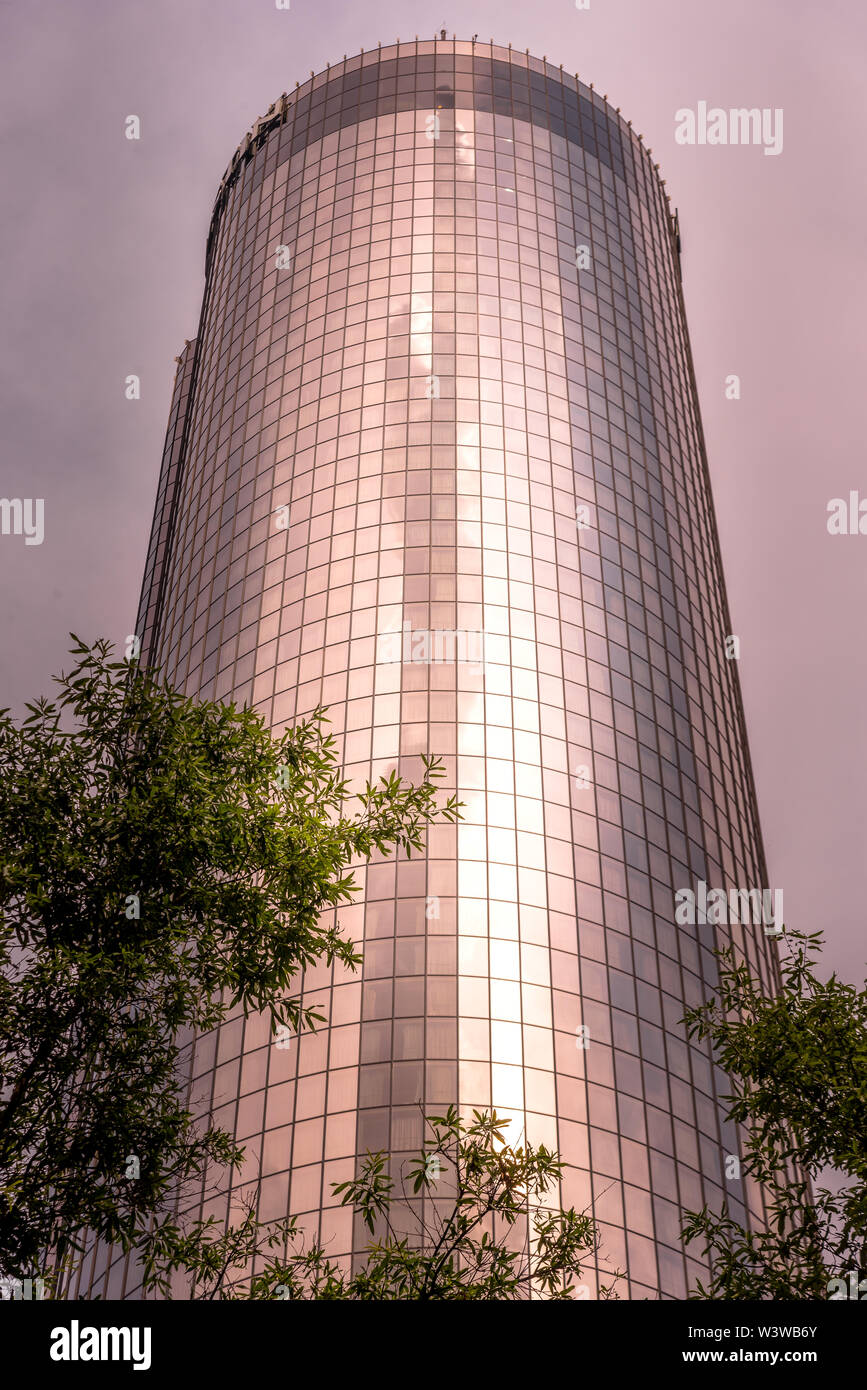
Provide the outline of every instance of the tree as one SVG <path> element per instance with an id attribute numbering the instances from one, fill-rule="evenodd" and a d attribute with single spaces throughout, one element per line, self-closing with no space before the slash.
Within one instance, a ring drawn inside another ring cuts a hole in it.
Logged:
<path id="1" fill-rule="evenodd" d="M 336 1196 L 359 1212 L 371 1236 L 363 1268 L 353 1275 L 328 1257 L 320 1244 L 304 1248 L 295 1220 L 267 1223 L 267 1228 L 255 1220 L 255 1196 L 249 1196 L 245 1220 L 227 1234 L 212 1219 L 168 1232 L 168 1248 L 147 1248 L 145 1263 L 163 1271 L 154 1286 L 168 1294 L 172 1269 L 183 1269 L 191 1278 L 191 1294 L 199 1298 L 330 1301 L 518 1300 L 534 1295 L 559 1301 L 580 1296 L 581 1260 L 599 1253 L 596 1223 L 589 1214 L 555 1209 L 544 1201 L 563 1175 L 562 1161 L 544 1146 L 509 1148 L 504 1144 L 507 1121 L 490 1112 L 475 1111 L 467 1123 L 452 1106 L 445 1115 L 426 1119 L 431 1136 L 407 1173 L 401 1175 L 400 1214 L 406 1224 L 408 1203 L 423 1197 L 426 1211 L 408 1215 L 413 1229 L 407 1234 L 398 1229 L 393 1183 L 384 1153 L 369 1154 L 357 1179 L 332 1185 Z M 281 1255 L 264 1258 L 262 1270 L 251 1269 L 255 1255 L 283 1246 Z M 600 1297 L 612 1297 L 612 1284 L 601 1288 Z"/>
<path id="2" fill-rule="evenodd" d="M 80 1246 L 82 1228 L 129 1251 L 166 1216 L 175 1194 L 214 1164 L 232 1169 L 244 1155 L 225 1130 L 201 1124 L 186 1104 L 185 1069 L 190 1040 L 236 1011 L 270 1011 L 273 1028 L 312 1029 L 321 1017 L 288 993 L 300 970 L 321 959 L 355 969 L 360 958 L 333 916 L 358 891 L 351 865 L 376 853 L 420 851 L 428 823 L 460 815 L 454 796 L 438 808 L 434 783 L 445 772 L 438 758 L 424 758 L 424 779 L 412 787 L 394 773 L 355 797 L 355 814 L 321 710 L 277 739 L 252 709 L 187 699 L 135 664 L 112 660 L 108 642 L 87 646 L 73 636 L 74 669 L 59 677 L 56 701 L 38 700 L 20 725 L 0 710 L 0 1272 L 10 1278 L 45 1277 L 49 1287 Z"/>
<path id="3" fill-rule="evenodd" d="M 716 996 L 684 1017 L 690 1037 L 711 1038 L 718 1063 L 734 1082 L 727 1116 L 745 1127 L 746 1145 L 742 1168 L 763 1186 L 769 1214 L 767 1229 L 750 1232 L 733 1220 L 726 1205 L 719 1214 L 707 1208 L 686 1214 L 684 1240 L 702 1240 L 712 1270 L 708 1284 L 698 1283 L 692 1297 L 707 1299 L 822 1299 L 848 1296 L 830 1282 L 867 1265 L 867 992 L 832 976 L 824 982 L 816 977 L 813 957 L 821 951 L 822 935 L 789 931 L 782 940 L 788 947 L 781 961 L 782 989 L 775 998 L 763 994 L 744 963 L 737 964 L 731 949 L 718 952 L 722 967 Z M 827 1168 L 836 1169 L 843 1186 L 815 1187 Z"/>

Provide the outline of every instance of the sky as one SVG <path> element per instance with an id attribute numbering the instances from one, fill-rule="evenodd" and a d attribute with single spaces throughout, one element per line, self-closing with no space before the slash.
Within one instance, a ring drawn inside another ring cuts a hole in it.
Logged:
<path id="1" fill-rule="evenodd" d="M 0 534 L 0 705 L 20 711 L 68 661 L 68 632 L 122 642 L 134 626 L 176 357 L 198 326 L 207 231 L 219 181 L 245 131 L 278 95 L 346 53 L 438 32 L 509 43 L 578 73 L 621 108 L 652 149 L 680 218 L 685 296 L 754 768 L 771 885 L 784 891 L 787 926 L 826 933 L 825 967 L 859 983 L 864 977 L 864 920 L 852 877 L 867 845 L 867 535 L 829 535 L 831 499 L 867 498 L 864 362 L 866 189 L 863 90 L 867 59 L 867 10 L 859 0 L 612 0 L 473 3 L 433 10 L 428 4 L 292 0 L 288 11 L 267 0 L 4 0 L 0 5 L 0 144 L 4 212 L 0 221 L 0 497 L 45 499 L 43 544 Z M 782 149 L 678 143 L 676 111 L 709 107 L 783 110 Z M 141 376 L 141 400 L 125 400 L 125 377 Z M 141 140 L 123 136 L 128 115 L 141 118 Z M 726 398 L 726 377 L 740 377 L 740 400 Z"/>

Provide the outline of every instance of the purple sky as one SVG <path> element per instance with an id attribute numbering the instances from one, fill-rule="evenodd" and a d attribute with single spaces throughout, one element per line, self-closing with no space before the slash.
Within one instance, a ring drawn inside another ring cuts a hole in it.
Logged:
<path id="1" fill-rule="evenodd" d="M 0 7 L 4 215 L 2 222 L 2 496 L 45 499 L 45 543 L 26 547 L 21 536 L 0 536 L 0 703 L 13 706 L 48 689 L 50 674 L 66 663 L 67 631 L 121 641 L 133 627 L 177 352 L 197 328 L 206 234 L 219 179 L 247 128 L 282 91 L 346 53 L 439 30 L 512 44 L 578 72 L 621 106 L 658 158 L 682 226 L 686 299 L 734 629 L 741 639 L 740 669 L 771 882 L 784 890 L 787 924 L 828 933 L 827 961 L 850 978 L 863 978 L 863 913 L 854 905 L 851 877 L 867 842 L 867 678 L 867 536 L 829 536 L 826 504 L 867 486 L 864 458 L 865 182 L 863 78 L 867 63 L 867 13 L 858 0 L 728 0 L 594 0 L 581 12 L 571 0 L 462 4 L 451 12 L 419 3 L 336 4 L 331 0 L 293 0 L 287 13 L 268 0 L 32 0 Z M 784 151 L 774 159 L 755 147 L 680 146 L 674 141 L 675 110 L 703 102 L 721 107 L 784 108 Z M 140 143 L 124 139 L 124 118 L 133 112 L 143 121 Z M 123 399 L 127 372 L 142 376 L 142 401 Z M 723 381 L 730 372 L 741 376 L 741 401 L 726 401 Z"/>

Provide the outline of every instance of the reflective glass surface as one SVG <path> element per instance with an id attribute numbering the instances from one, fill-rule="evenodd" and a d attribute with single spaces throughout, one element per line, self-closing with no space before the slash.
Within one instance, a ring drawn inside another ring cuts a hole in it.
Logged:
<path id="1" fill-rule="evenodd" d="M 247 1145 L 246 1183 L 261 1174 L 260 1216 L 292 1215 L 346 1261 L 367 1239 L 330 1193 L 369 1148 L 405 1155 L 422 1142 L 422 1109 L 495 1107 L 511 1119 L 510 1139 L 556 1146 L 568 1164 L 562 1203 L 595 1207 L 610 1268 L 629 1268 L 631 1297 L 683 1297 L 702 1264 L 681 1251 L 678 1210 L 728 1200 L 736 1219 L 762 1220 L 760 1194 L 724 1179 L 724 1156 L 739 1150 L 716 1097 L 728 1089 L 704 1047 L 687 1043 L 680 1016 L 714 985 L 713 945 L 729 937 L 768 985 L 774 968 L 760 928 L 675 926 L 673 892 L 701 880 L 724 887 L 767 884 L 736 672 L 723 647 L 729 625 L 681 293 L 675 226 L 653 160 L 625 120 L 590 89 L 547 62 L 488 45 L 433 41 L 382 49 L 335 65 L 274 106 L 233 161 L 215 205 L 199 334 L 181 356 L 139 619 L 147 656 L 190 693 L 251 703 L 278 729 L 325 704 L 354 786 L 393 769 L 418 780 L 423 752 L 440 753 L 465 809 L 460 826 L 432 828 L 423 858 L 372 863 L 359 874 L 364 893 L 339 919 L 365 950 L 360 975 L 320 967 L 305 976 L 305 1001 L 322 1004 L 329 1026 L 279 1049 L 262 1019 L 234 1020 L 196 1045 L 194 1100 Z M 412 660 L 404 625 L 414 634 L 483 634 L 484 663 L 446 643 L 444 660 Z M 94 1288 L 135 1293 L 135 1270 L 95 1252 Z M 227 1201 L 203 1198 L 203 1214 L 228 1215 Z"/>

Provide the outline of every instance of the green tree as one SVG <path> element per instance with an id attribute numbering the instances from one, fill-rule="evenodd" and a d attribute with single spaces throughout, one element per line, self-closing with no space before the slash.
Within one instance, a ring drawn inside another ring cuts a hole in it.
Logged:
<path id="1" fill-rule="evenodd" d="M 685 1015 L 689 1036 L 711 1040 L 718 1064 L 732 1080 L 734 1090 L 726 1098 L 729 1118 L 743 1125 L 747 1136 L 742 1170 L 763 1185 L 769 1215 L 767 1229 L 751 1232 L 734 1221 L 726 1205 L 718 1214 L 707 1207 L 685 1215 L 684 1240 L 701 1242 L 712 1267 L 708 1283 L 699 1282 L 691 1297 L 706 1299 L 828 1299 L 830 1281 L 867 1264 L 867 992 L 832 976 L 825 982 L 816 977 L 813 957 L 820 953 L 822 936 L 789 931 L 781 940 L 787 947 L 781 958 L 782 989 L 775 998 L 764 995 L 744 963 L 737 964 L 731 949 L 717 953 L 721 961 L 720 982 L 713 999 Z M 830 1169 L 836 1170 L 837 1186 L 817 1186 Z"/>
<path id="2" fill-rule="evenodd" d="M 244 1155 L 226 1131 L 201 1123 L 187 1105 L 185 1079 L 191 1040 L 236 1012 L 270 1011 L 273 1028 L 312 1029 L 321 1018 L 288 992 L 299 971 L 320 959 L 355 969 L 360 958 L 333 916 L 358 891 L 351 866 L 375 854 L 421 850 L 428 823 L 460 815 L 454 796 L 438 807 L 434 782 L 444 774 L 440 760 L 425 757 L 422 783 L 410 786 L 394 773 L 353 798 L 341 776 L 322 710 L 276 739 L 253 710 L 185 698 L 133 663 L 113 660 L 108 642 L 88 646 L 74 638 L 74 669 L 57 678 L 58 698 L 32 703 L 22 723 L 0 713 L 0 1274 L 11 1278 L 46 1277 L 48 1287 L 80 1247 L 83 1228 L 129 1251 L 141 1243 L 149 1227 L 152 1252 L 176 1194 L 222 1166 L 230 1173 Z"/>
<path id="3" fill-rule="evenodd" d="M 249 1195 L 245 1219 L 227 1234 L 213 1219 L 163 1231 L 145 1250 L 146 1280 L 168 1295 L 172 1270 L 185 1271 L 193 1298 L 221 1299 L 393 1301 L 398 1300 L 516 1300 L 534 1296 L 557 1300 L 579 1298 L 582 1261 L 599 1253 L 597 1225 L 589 1214 L 555 1208 L 547 1197 L 562 1179 L 563 1163 L 544 1146 L 506 1147 L 505 1128 L 510 1122 L 491 1112 L 475 1112 L 467 1123 L 452 1106 L 444 1116 L 427 1117 L 430 1136 L 417 1158 L 404 1165 L 397 1199 L 384 1153 L 369 1154 L 357 1179 L 333 1185 L 334 1192 L 362 1218 L 371 1236 L 362 1268 L 352 1275 L 330 1258 L 319 1244 L 305 1248 L 294 1220 L 261 1224 L 255 1218 L 255 1196 Z M 603 1285 L 599 1296 L 612 1297 L 614 1285 Z M 280 1248 L 281 1254 L 263 1257 L 263 1250 Z M 264 1267 L 253 1272 L 255 1255 Z"/>

